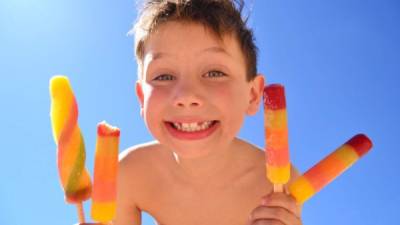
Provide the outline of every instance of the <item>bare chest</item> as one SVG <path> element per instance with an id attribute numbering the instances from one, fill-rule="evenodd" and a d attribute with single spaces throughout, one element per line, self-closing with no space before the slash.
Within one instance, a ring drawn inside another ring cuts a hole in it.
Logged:
<path id="1" fill-rule="evenodd" d="M 196 186 L 178 182 L 165 180 L 158 183 L 159 191 L 153 194 L 152 202 L 144 202 L 144 210 L 151 214 L 157 221 L 161 225 L 208 225 L 212 224 L 225 225 L 245 225 L 251 211 L 259 205 L 261 197 L 267 194 L 271 188 L 269 184 L 265 180 L 265 176 L 261 173 L 259 174 L 255 173 L 237 179 L 224 185 L 214 183 L 214 182 L 206 182 L 202 185 Z"/>

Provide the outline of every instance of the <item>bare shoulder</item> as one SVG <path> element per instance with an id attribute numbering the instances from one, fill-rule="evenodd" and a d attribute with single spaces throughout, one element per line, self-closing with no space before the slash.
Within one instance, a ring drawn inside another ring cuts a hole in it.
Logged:
<path id="1" fill-rule="evenodd" d="M 124 182 L 130 183 L 130 185 L 134 185 L 138 187 L 147 184 L 149 180 L 156 176 L 160 176 L 159 172 L 162 167 L 166 168 L 165 167 L 166 162 L 168 158 L 168 151 L 161 145 L 157 142 L 150 142 L 134 146 L 127 149 L 120 153 L 119 158 L 119 173 Z"/>
<path id="2" fill-rule="evenodd" d="M 127 202 L 127 205 L 133 203 L 135 207 L 143 209 L 146 199 L 151 199 L 151 194 L 157 186 L 156 184 L 162 180 L 162 168 L 166 160 L 166 150 L 157 142 L 150 142 L 130 147 L 119 154 L 118 181 L 118 193 L 121 197 L 121 201 Z"/>
<path id="3" fill-rule="evenodd" d="M 148 143 L 131 147 L 119 154 L 118 176 L 117 187 L 117 210 L 115 221 L 116 224 L 141 224 L 141 212 L 143 209 L 143 194 L 149 185 L 146 181 L 146 177 L 149 172 L 150 171 L 145 168 L 156 154 L 157 150 L 157 143 L 154 142 Z"/>
<path id="4" fill-rule="evenodd" d="M 257 165 L 263 166 L 265 163 L 265 154 L 263 150 L 259 147 L 246 141 L 242 139 L 237 138 L 235 141 L 235 145 L 244 153 L 240 156 L 243 157 L 243 160 L 249 161 Z"/>
<path id="5" fill-rule="evenodd" d="M 251 162 L 256 164 L 257 166 L 261 166 L 265 168 L 266 160 L 265 156 L 265 152 L 262 148 L 241 139 L 237 139 L 237 141 L 238 145 L 242 148 L 247 150 L 247 154 L 244 154 L 244 157 L 247 157 L 247 160 L 251 161 Z M 291 177 L 289 183 L 293 181 L 295 179 L 300 176 L 300 174 L 296 167 L 295 167 L 292 162 L 291 167 Z"/>
<path id="6" fill-rule="evenodd" d="M 153 142 L 149 142 L 138 145 L 133 146 L 125 150 L 119 154 L 119 165 L 121 169 L 125 169 L 135 167 L 139 167 L 143 165 L 145 165 L 151 161 L 156 160 L 156 158 L 160 156 L 159 155 L 161 151 L 161 146 L 158 142 L 154 141 Z"/>
<path id="7" fill-rule="evenodd" d="M 130 185 L 140 186 L 144 187 L 146 184 L 150 185 L 150 182 L 155 182 L 162 177 L 167 170 L 170 164 L 171 156 L 170 152 L 157 142 L 155 141 L 133 146 L 120 153 L 119 158 L 119 172 L 125 181 L 129 181 Z"/>

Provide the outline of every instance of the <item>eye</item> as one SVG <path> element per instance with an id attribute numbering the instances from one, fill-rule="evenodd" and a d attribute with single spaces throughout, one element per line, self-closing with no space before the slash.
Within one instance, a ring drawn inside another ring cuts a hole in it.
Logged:
<path id="1" fill-rule="evenodd" d="M 175 77 L 171 75 L 167 74 L 162 74 L 158 76 L 153 79 L 153 80 L 162 81 L 166 81 L 175 80 Z"/>
<path id="2" fill-rule="evenodd" d="M 211 71 L 207 72 L 204 76 L 211 78 L 214 78 L 227 76 L 226 74 L 220 71 Z"/>

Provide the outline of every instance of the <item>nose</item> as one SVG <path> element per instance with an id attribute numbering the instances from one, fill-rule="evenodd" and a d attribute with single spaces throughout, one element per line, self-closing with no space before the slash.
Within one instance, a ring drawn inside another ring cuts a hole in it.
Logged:
<path id="1" fill-rule="evenodd" d="M 194 85 L 186 83 L 182 84 L 181 84 L 176 87 L 176 91 L 174 97 L 174 105 L 175 107 L 184 108 L 188 108 L 199 107 L 203 105 L 203 101 L 199 90 Z"/>

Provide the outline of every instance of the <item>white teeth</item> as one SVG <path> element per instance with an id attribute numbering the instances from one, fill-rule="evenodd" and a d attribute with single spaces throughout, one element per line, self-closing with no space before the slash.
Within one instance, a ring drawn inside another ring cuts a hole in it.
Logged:
<path id="1" fill-rule="evenodd" d="M 182 129 L 186 130 L 190 129 L 190 124 L 186 123 L 182 123 L 182 125 L 181 123 Z"/>
<path id="2" fill-rule="evenodd" d="M 180 129 L 182 129 L 181 125 L 178 123 L 174 122 L 173 124 L 175 128 Z"/>
<path id="3" fill-rule="evenodd" d="M 190 123 L 189 126 L 191 130 L 193 130 L 197 128 L 198 127 L 197 123 Z"/>
<path id="4" fill-rule="evenodd" d="M 206 122 L 195 123 L 182 123 L 174 122 L 172 123 L 175 128 L 181 131 L 190 132 L 200 131 L 209 128 L 212 123 L 212 121 L 204 121 Z"/>

